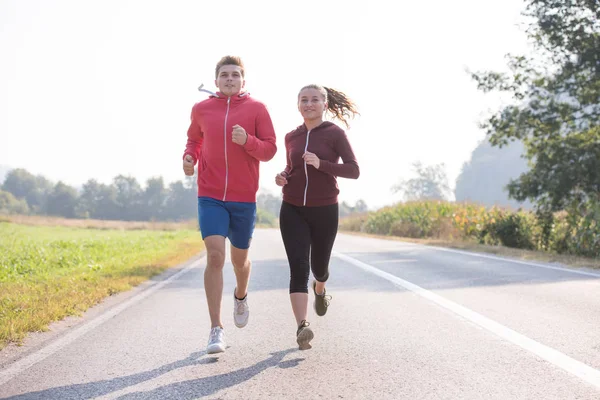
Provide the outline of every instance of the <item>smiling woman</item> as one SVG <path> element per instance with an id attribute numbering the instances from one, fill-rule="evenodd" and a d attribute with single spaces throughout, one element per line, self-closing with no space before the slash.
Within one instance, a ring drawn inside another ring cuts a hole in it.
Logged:
<path id="1" fill-rule="evenodd" d="M 285 170 L 276 176 L 276 184 L 283 187 L 283 200 L 280 213 L 280 228 L 290 267 L 290 298 L 298 326 L 297 333 L 297 342 L 301 350 L 309 349 L 314 335 L 307 322 L 308 282 L 311 269 L 315 279 L 312 286 L 315 297 L 314 307 L 319 317 L 326 314 L 331 296 L 326 295 L 325 284 L 329 276 L 329 262 L 338 227 L 338 193 L 337 177 L 357 179 L 360 173 L 355 155 L 344 131 L 332 122 L 324 121 L 324 115 L 328 112 L 348 126 L 347 118 L 357 115 L 358 111 L 355 105 L 344 93 L 322 86 L 312 84 L 303 87 L 298 96 L 298 109 L 305 123 L 285 136 L 287 163 Z"/>

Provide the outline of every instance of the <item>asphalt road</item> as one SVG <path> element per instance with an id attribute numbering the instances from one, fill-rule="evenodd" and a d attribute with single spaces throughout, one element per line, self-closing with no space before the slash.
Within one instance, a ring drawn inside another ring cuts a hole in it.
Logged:
<path id="1" fill-rule="evenodd" d="M 234 327 L 232 294 L 235 282 L 231 264 L 226 265 L 223 307 L 227 352 L 217 356 L 204 353 L 210 327 L 203 286 L 204 258 L 195 259 L 129 292 L 111 298 L 82 317 L 55 325 L 52 332 L 32 336 L 21 349 L 9 348 L 0 353 L 0 399 L 10 399 L 455 399 L 600 399 L 600 272 L 564 268 L 398 242 L 340 234 L 335 245 L 328 291 L 333 296 L 327 316 L 317 317 L 311 309 L 309 319 L 315 332 L 312 350 L 299 351 L 295 342 L 295 324 L 288 296 L 289 270 L 278 230 L 257 230 L 251 252 L 253 267 L 249 294 L 250 322 L 243 330 Z"/>

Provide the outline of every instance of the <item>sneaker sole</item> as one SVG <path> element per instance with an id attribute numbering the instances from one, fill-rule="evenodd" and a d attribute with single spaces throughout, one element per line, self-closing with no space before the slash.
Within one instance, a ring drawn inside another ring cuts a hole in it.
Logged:
<path id="1" fill-rule="evenodd" d="M 298 335 L 297 337 L 297 341 L 300 350 L 307 350 L 312 348 L 310 341 L 314 338 L 314 334 L 310 328 L 306 327 L 307 328 L 302 329 Z"/>
<path id="2" fill-rule="evenodd" d="M 234 323 L 237 328 L 241 328 L 245 327 L 248 323 L 248 318 L 243 324 L 239 324 L 237 323 L 239 322 L 235 321 L 235 317 L 234 319 Z"/>
<path id="3" fill-rule="evenodd" d="M 225 350 L 224 346 L 218 345 L 210 345 L 212 346 L 207 346 L 207 354 L 215 354 L 224 352 Z"/>

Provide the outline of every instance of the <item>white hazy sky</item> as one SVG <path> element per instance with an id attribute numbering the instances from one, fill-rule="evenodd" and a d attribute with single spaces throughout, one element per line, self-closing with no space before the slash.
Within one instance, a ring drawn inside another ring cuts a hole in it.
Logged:
<path id="1" fill-rule="evenodd" d="M 351 203 L 363 198 L 371 209 L 398 201 L 389 188 L 401 178 L 411 178 L 411 164 L 417 160 L 427 164 L 445 163 L 452 188 L 461 168 L 485 133 L 476 126 L 488 109 L 499 104 L 495 96 L 481 94 L 464 70 L 505 69 L 505 53 L 524 53 L 527 48 L 519 14 L 525 3 L 521 0 L 478 0 L 393 2 L 388 0 L 229 1 L 179 0 L 163 1 L 93 0 L 0 0 L 0 164 L 20 168 L 77 186 L 91 178 L 107 183 L 118 174 L 134 175 L 143 185 L 150 176 L 163 176 L 167 182 L 183 179 L 181 156 L 184 149 L 191 107 L 207 95 L 196 90 L 200 82 L 214 90 L 214 65 L 225 54 L 241 55 L 246 65 L 246 87 L 253 96 L 267 103 L 277 132 L 278 153 L 272 161 L 261 164 L 261 187 L 279 193 L 273 182 L 275 174 L 285 166 L 284 135 L 303 122 L 296 108 L 297 91 L 305 84 L 317 83 L 344 91 L 358 103 L 362 116 L 354 121 L 348 133 L 362 172 L 358 181 L 340 179 L 340 199 Z"/>

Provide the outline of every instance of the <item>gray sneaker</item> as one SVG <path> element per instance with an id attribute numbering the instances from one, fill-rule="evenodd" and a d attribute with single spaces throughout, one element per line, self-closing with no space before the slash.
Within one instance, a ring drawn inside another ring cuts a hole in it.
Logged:
<path id="1" fill-rule="evenodd" d="M 314 307 L 315 311 L 318 316 L 324 316 L 326 313 L 332 297 L 329 295 L 327 295 L 325 289 L 324 290 L 323 294 L 319 295 L 316 291 L 316 281 L 313 281 L 312 287 L 315 297 L 314 303 Z"/>
<path id="2" fill-rule="evenodd" d="M 223 328 L 219 327 L 215 327 L 211 329 L 211 330 L 207 347 L 207 354 L 211 354 L 220 353 L 225 351 L 226 345 L 224 339 L 224 333 Z"/>
<path id="3" fill-rule="evenodd" d="M 314 334 L 309 326 L 311 324 L 304 319 L 299 326 L 297 330 L 297 341 L 300 350 L 307 350 L 312 348 L 310 341 L 314 338 Z"/>
<path id="4" fill-rule="evenodd" d="M 238 300 L 235 296 L 235 289 L 234 291 L 234 322 L 236 327 L 241 328 L 245 327 L 247 325 L 249 317 L 249 308 L 247 300 L 247 296 L 242 300 Z"/>

